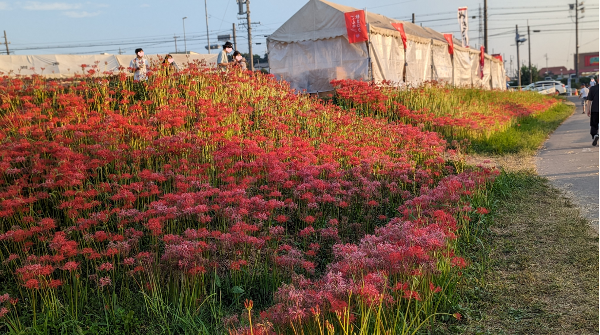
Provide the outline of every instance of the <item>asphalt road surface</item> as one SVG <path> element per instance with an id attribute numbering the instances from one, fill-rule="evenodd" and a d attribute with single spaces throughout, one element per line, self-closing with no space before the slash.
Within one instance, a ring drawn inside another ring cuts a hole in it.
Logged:
<path id="1" fill-rule="evenodd" d="M 538 152 L 535 158 L 536 169 L 539 175 L 546 177 L 557 187 L 565 192 L 581 210 L 582 215 L 591 221 L 592 226 L 598 231 L 599 213 L 599 148 L 591 146 L 592 140 L 590 133 L 589 118 L 586 114 L 582 114 L 582 107 L 578 97 L 569 97 L 569 101 L 575 102 L 577 107 L 573 115 L 568 118 L 549 138 Z"/>

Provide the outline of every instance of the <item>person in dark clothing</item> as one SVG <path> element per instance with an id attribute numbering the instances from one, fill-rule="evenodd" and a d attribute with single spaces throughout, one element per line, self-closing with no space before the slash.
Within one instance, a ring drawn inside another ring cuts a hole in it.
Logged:
<path id="1" fill-rule="evenodd" d="M 590 119 L 590 124 L 591 128 L 590 133 L 593 138 L 592 146 L 597 146 L 599 137 L 598 133 L 599 119 L 598 85 L 593 85 L 595 86 L 590 87 L 589 92 L 587 98 L 588 103 L 587 114 Z"/>

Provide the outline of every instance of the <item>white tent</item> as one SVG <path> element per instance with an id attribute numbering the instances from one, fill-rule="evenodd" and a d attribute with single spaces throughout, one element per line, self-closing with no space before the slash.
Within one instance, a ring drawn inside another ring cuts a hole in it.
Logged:
<path id="1" fill-rule="evenodd" d="M 121 67 L 126 69 L 130 65 L 130 61 L 136 56 L 132 55 L 105 55 L 0 55 L 0 73 L 15 75 L 30 75 L 37 74 L 52 78 L 66 78 L 89 71 L 92 66 L 97 66 L 96 71 L 101 74 L 105 72 L 117 72 Z M 216 64 L 217 55 L 209 54 L 172 54 L 177 65 L 184 68 L 187 64 L 196 61 L 205 61 L 208 65 L 212 65 Z M 155 56 L 148 56 L 150 62 L 161 62 L 162 58 Z"/>
<path id="2" fill-rule="evenodd" d="M 292 88 L 310 93 L 328 91 L 333 89 L 329 83 L 332 79 L 348 79 L 402 82 L 411 85 L 418 85 L 424 81 L 433 80 L 445 81 L 460 86 L 474 86 L 501 89 L 505 87 L 503 64 L 489 55 L 485 55 L 484 78 L 480 79 L 479 58 L 479 51 L 460 47 L 460 40 L 454 40 L 454 58 L 448 52 L 448 45 L 442 33 L 407 22 L 391 19 L 378 14 L 367 12 L 366 19 L 369 29 L 369 42 L 349 44 L 348 40 L 344 13 L 354 11 L 358 9 L 321 0 L 311 0 L 289 19 L 268 38 L 269 65 L 272 74 L 289 82 Z M 405 52 L 400 33 L 390 24 L 403 22 L 407 40 L 407 47 Z"/>

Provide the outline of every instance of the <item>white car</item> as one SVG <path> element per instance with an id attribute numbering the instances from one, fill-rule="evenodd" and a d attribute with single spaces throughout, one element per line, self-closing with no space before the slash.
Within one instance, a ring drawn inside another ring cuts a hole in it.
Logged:
<path id="1" fill-rule="evenodd" d="M 536 88 L 541 87 L 542 89 L 546 89 L 551 87 L 555 88 L 557 93 L 555 94 L 566 94 L 567 92 L 565 85 L 558 81 L 539 81 L 534 83 Z"/>
<path id="2" fill-rule="evenodd" d="M 536 83 L 532 83 L 522 88 L 523 91 L 532 91 L 537 92 L 541 94 L 547 95 L 548 94 L 558 94 L 558 92 L 555 86 L 553 85 L 536 85 Z"/>

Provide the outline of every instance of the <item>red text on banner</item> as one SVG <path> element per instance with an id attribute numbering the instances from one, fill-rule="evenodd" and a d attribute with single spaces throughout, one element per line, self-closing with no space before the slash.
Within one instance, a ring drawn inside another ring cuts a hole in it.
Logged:
<path id="1" fill-rule="evenodd" d="M 363 10 L 359 10 L 357 11 L 349 12 L 345 13 L 345 17 L 346 25 L 348 36 L 349 43 L 354 43 L 363 42 L 368 40 L 368 35 L 366 23 L 365 18 L 365 14 Z"/>

